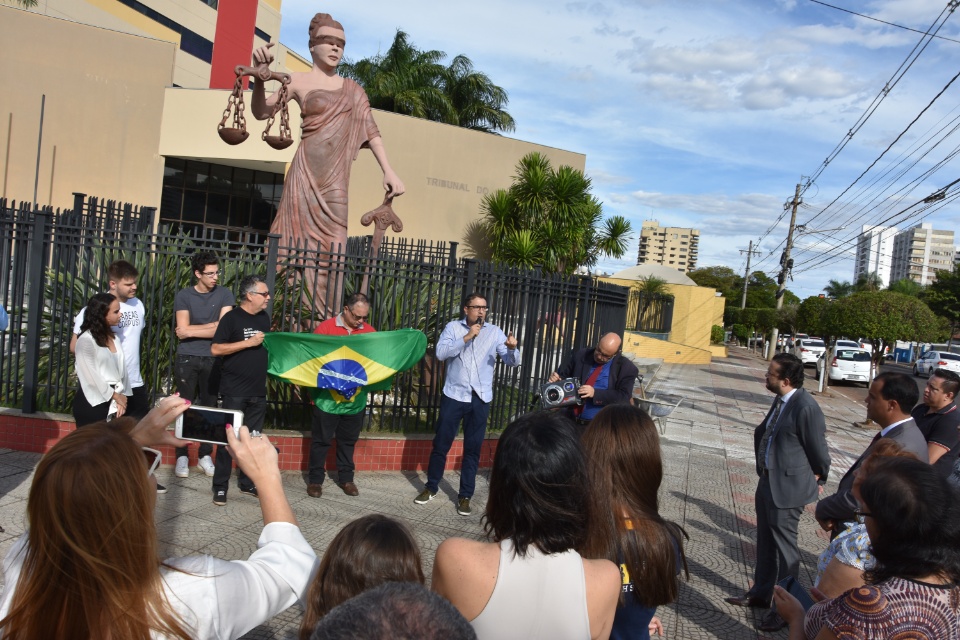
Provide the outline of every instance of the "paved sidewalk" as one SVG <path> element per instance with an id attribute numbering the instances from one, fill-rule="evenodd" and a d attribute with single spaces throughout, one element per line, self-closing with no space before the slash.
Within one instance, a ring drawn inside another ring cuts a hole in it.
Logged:
<path id="1" fill-rule="evenodd" d="M 786 638 L 786 632 L 766 634 L 756 632 L 754 611 L 725 604 L 722 598 L 745 591 L 752 577 L 755 536 L 753 497 L 757 479 L 753 459 L 753 431 L 771 405 L 772 395 L 762 386 L 766 363 L 743 349 L 732 349 L 730 358 L 716 360 L 710 365 L 664 365 L 653 384 L 653 392 L 684 395 L 685 401 L 670 415 L 663 440 L 665 479 L 661 494 L 661 514 L 685 527 L 691 538 L 686 547 L 691 579 L 683 584 L 678 602 L 658 611 L 669 638 Z M 347 522 L 373 511 L 407 519 L 422 548 L 425 574 L 430 576 L 435 548 L 449 536 L 482 537 L 479 514 L 465 519 L 454 511 L 459 475 L 447 473 L 437 498 L 424 506 L 415 505 L 412 500 L 422 489 L 424 476 L 413 472 L 362 472 L 356 476 L 360 497 L 347 497 L 328 480 L 321 500 L 306 496 L 304 474 L 284 471 L 286 490 L 306 537 L 320 556 L 337 531 Z M 210 480 L 192 468 L 190 479 L 175 479 L 172 468 L 162 468 L 157 476 L 170 491 L 158 497 L 156 515 L 162 555 L 175 556 L 204 553 L 227 559 L 245 559 L 254 549 L 262 525 L 257 501 L 231 487 L 226 507 L 213 506 Z M 0 449 L 0 526 L 0 558 L 24 530 L 26 499 L 38 455 Z M 864 407 L 838 395 L 818 399 L 826 417 L 829 443 L 833 462 L 826 494 L 834 492 L 838 480 L 875 434 L 851 426 L 866 415 Z M 816 571 L 816 559 L 828 541 L 808 510 L 801 521 L 802 583 L 810 587 Z M 244 638 L 295 638 L 301 614 L 296 606 L 248 634 Z M 473 510 L 481 514 L 487 499 L 488 472 L 480 472 Z"/>

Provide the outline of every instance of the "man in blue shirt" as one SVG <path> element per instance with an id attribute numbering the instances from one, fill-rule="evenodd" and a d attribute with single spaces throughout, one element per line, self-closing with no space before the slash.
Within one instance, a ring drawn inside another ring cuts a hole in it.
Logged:
<path id="1" fill-rule="evenodd" d="M 630 403 L 638 372 L 637 367 L 620 353 L 621 337 L 615 333 L 606 333 L 596 346 L 573 351 L 561 367 L 548 378 L 548 383 L 571 377 L 577 377 L 581 384 L 577 392 L 584 404 L 573 408 L 571 417 L 581 425 L 586 425 L 600 410 L 603 406 L 620 403 Z"/>
<path id="2" fill-rule="evenodd" d="M 498 355 L 507 366 L 517 366 L 520 362 L 518 343 L 512 332 L 506 336 L 501 329 L 483 321 L 488 308 L 485 298 L 475 292 L 465 297 L 463 309 L 464 318 L 447 323 L 436 345 L 436 358 L 446 362 L 446 374 L 436 431 L 428 467 L 428 480 L 425 488 L 414 501 L 418 504 L 425 504 L 436 496 L 449 450 L 463 420 L 464 431 L 463 456 L 457 511 L 462 517 L 472 514 L 470 502 L 475 489 L 475 480 L 490 407 L 494 369 Z"/>

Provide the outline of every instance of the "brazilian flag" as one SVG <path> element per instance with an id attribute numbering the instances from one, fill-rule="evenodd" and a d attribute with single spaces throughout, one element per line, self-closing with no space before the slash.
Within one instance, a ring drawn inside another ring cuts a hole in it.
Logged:
<path id="1" fill-rule="evenodd" d="M 424 356 L 426 347 L 426 335 L 422 332 L 411 328 L 394 331 L 375 332 L 345 336 L 335 336 L 299 333 L 266 333 L 264 343 L 269 355 L 267 374 L 290 383 L 315 388 L 313 399 L 318 408 L 327 413 L 349 415 L 364 410 L 367 400 L 367 392 L 391 389 L 393 374 L 410 368 Z"/>

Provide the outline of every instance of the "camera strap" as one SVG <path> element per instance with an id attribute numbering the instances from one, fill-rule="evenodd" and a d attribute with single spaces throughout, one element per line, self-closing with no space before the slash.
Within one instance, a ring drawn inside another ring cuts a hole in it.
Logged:
<path id="1" fill-rule="evenodd" d="M 599 376 L 604 365 L 597 365 L 584 383 L 585 386 L 594 386 Z M 579 418 L 583 411 L 585 404 L 580 404 L 573 408 L 574 417 Z"/>

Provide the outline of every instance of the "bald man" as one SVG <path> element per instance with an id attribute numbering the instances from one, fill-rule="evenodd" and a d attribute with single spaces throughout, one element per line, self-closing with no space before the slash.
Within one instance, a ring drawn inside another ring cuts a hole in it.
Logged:
<path id="1" fill-rule="evenodd" d="M 638 371 L 637 367 L 620 353 L 622 341 L 617 333 L 606 333 L 596 346 L 573 351 L 560 368 L 549 377 L 547 381 L 552 382 L 575 376 L 582 383 L 577 392 L 583 401 L 583 405 L 572 408 L 572 416 L 579 425 L 587 425 L 603 406 L 620 403 L 630 403 Z"/>

